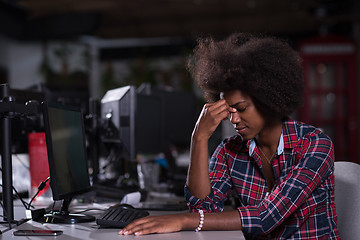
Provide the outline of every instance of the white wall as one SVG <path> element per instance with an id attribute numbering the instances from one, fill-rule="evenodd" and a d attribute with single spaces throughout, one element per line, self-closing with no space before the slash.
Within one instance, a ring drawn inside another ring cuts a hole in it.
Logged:
<path id="1" fill-rule="evenodd" d="M 8 81 L 11 88 L 19 89 L 23 89 L 38 83 L 42 82 L 42 77 L 39 73 L 39 67 L 41 62 L 42 56 L 42 49 L 40 43 L 30 42 L 23 42 L 11 40 L 5 38 L 1 38 L 0 41 L 0 53 L 1 51 L 0 64 L 8 70 Z"/>
<path id="2" fill-rule="evenodd" d="M 0 37 L 0 65 L 8 70 L 8 81 L 11 88 L 20 89 L 24 89 L 39 83 L 44 82 L 44 78 L 39 71 L 43 59 L 44 49 L 41 42 L 37 42 L 21 41 Z M 85 44 L 66 43 L 71 51 L 71 55 L 68 60 L 69 66 L 69 71 L 74 71 L 78 70 L 83 71 L 87 71 L 87 67 L 84 59 L 83 58 L 83 54 L 86 49 Z M 63 43 L 59 42 L 51 42 L 46 44 L 48 45 L 46 54 L 47 54 L 50 64 L 54 71 L 60 71 L 61 67 L 61 61 L 54 54 L 55 49 L 60 48 Z"/>

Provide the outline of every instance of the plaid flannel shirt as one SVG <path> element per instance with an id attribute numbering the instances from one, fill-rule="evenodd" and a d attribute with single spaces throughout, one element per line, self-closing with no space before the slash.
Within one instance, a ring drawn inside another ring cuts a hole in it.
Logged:
<path id="1" fill-rule="evenodd" d="M 289 119 L 283 122 L 282 140 L 283 149 L 278 149 L 272 163 L 272 167 L 275 180 L 275 185 L 271 192 L 267 192 L 267 184 L 262 169 L 259 150 L 255 145 L 252 151 L 248 150 L 252 141 L 243 141 L 239 135 L 226 139 L 218 146 L 210 160 L 209 173 L 212 187 L 209 196 L 203 199 L 193 197 L 185 185 L 185 195 L 189 206 L 192 211 L 202 209 L 208 212 L 216 212 L 223 211 L 224 203 L 231 191 L 235 191 L 242 205 L 238 207 L 244 234 L 248 239 L 339 239 L 337 227 L 337 216 L 335 211 L 334 192 L 334 151 L 331 139 L 315 127 Z"/>

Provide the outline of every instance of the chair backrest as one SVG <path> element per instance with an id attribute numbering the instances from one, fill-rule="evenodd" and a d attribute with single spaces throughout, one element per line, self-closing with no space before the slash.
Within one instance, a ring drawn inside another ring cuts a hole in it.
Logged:
<path id="1" fill-rule="evenodd" d="M 360 239 L 360 165 L 352 162 L 337 161 L 335 164 L 335 169 L 334 173 L 335 177 L 335 196 L 336 210 L 338 217 L 338 226 L 340 237 L 344 240 L 356 240 Z"/>

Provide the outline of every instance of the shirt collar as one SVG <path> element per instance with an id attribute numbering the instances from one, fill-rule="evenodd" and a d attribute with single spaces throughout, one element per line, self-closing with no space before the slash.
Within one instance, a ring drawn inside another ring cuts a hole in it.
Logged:
<path id="1" fill-rule="evenodd" d="M 296 121 L 291 119 L 287 119 L 287 120 L 283 122 L 284 143 L 284 148 L 287 149 L 291 149 L 295 146 L 298 141 L 298 137 L 297 123 Z"/>
<path id="2" fill-rule="evenodd" d="M 281 133 L 281 134 L 278 145 L 277 152 L 278 155 L 282 154 L 284 150 L 284 144 L 283 133 Z M 256 143 L 255 139 L 251 139 L 253 140 L 250 140 L 249 151 L 249 156 L 252 156 L 253 152 L 255 149 Z"/>

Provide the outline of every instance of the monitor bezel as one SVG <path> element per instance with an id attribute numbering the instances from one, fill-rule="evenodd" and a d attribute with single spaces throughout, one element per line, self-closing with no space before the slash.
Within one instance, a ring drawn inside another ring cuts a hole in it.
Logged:
<path id="1" fill-rule="evenodd" d="M 46 140 L 48 159 L 49 165 L 50 181 L 50 185 L 52 192 L 53 200 L 63 200 L 75 197 L 75 196 L 91 191 L 90 177 L 88 169 L 88 163 L 86 147 L 85 131 L 84 120 L 83 115 L 80 108 L 73 106 L 60 104 L 55 102 L 43 101 L 42 104 L 43 111 L 44 125 Z M 81 189 L 77 189 L 73 191 L 67 192 L 63 192 L 63 193 L 59 191 L 58 182 L 59 180 L 57 174 L 53 148 L 51 131 L 50 127 L 49 116 L 49 108 L 56 108 L 62 110 L 70 111 L 74 111 L 80 113 L 81 121 L 81 130 L 84 137 L 83 145 L 84 149 L 85 164 L 87 171 L 87 186 Z"/>

